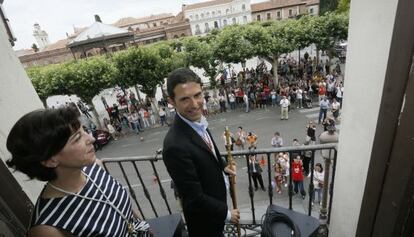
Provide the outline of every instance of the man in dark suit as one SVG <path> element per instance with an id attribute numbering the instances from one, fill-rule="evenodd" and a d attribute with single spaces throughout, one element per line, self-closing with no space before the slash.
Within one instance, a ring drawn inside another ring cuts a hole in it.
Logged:
<path id="1" fill-rule="evenodd" d="M 254 155 L 250 155 L 249 158 L 249 168 L 248 172 L 250 173 L 254 183 L 255 189 L 256 192 L 258 189 L 258 181 L 260 185 L 262 190 L 265 191 L 266 191 L 265 187 L 264 186 L 263 179 L 261 173 L 262 173 L 262 169 L 259 163 L 256 159 L 256 156 Z"/>
<path id="2" fill-rule="evenodd" d="M 227 192 L 228 180 L 226 173 L 235 174 L 231 170 L 225 167 L 225 163 L 219 155 L 219 151 L 207 127 L 208 123 L 202 114 L 203 104 L 203 95 L 201 85 L 201 80 L 191 69 L 177 69 L 170 74 L 167 80 L 167 89 L 169 96 L 169 102 L 175 107 L 177 114 L 173 123 L 164 140 L 163 153 L 163 159 L 169 173 L 175 184 L 182 202 L 184 214 L 190 237 L 222 237 L 225 222 L 239 223 L 239 213 L 237 209 L 229 210 L 227 204 Z"/>

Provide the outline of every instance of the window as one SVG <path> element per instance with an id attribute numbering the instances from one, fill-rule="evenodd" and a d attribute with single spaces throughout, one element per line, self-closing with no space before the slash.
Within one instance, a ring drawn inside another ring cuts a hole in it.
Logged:
<path id="1" fill-rule="evenodd" d="M 210 31 L 209 24 L 210 23 L 205 23 L 205 33 L 208 33 Z"/>
<path id="2" fill-rule="evenodd" d="M 218 10 L 218 15 L 221 15 L 221 10 Z"/>
<path id="3" fill-rule="evenodd" d="M 243 23 L 247 23 L 247 16 L 243 16 Z"/>
<path id="4" fill-rule="evenodd" d="M 280 19 L 281 17 L 281 12 L 279 10 L 277 13 L 277 18 Z"/>
<path id="5" fill-rule="evenodd" d="M 203 20 L 204 16 L 204 13 L 201 13 L 201 17 Z"/>
<path id="6" fill-rule="evenodd" d="M 207 19 L 208 18 L 210 17 L 210 13 L 208 11 L 206 15 L 207 15 Z"/>
<path id="7" fill-rule="evenodd" d="M 178 35 L 174 35 L 173 39 L 174 38 L 178 38 Z"/>
<path id="8" fill-rule="evenodd" d="M 154 21 L 153 26 L 156 27 L 157 25 L 156 21 L 155 23 Z"/>
<path id="9" fill-rule="evenodd" d="M 246 7 L 244 3 L 242 6 L 242 10 L 245 11 L 246 9 Z"/>
<path id="10" fill-rule="evenodd" d="M 230 9 L 226 9 L 226 14 L 229 14 L 230 13 Z"/>
<path id="11" fill-rule="evenodd" d="M 212 11 L 212 17 L 216 16 L 215 15 L 215 11 Z"/>
<path id="12" fill-rule="evenodd" d="M 198 24 L 196 24 L 195 28 L 195 32 L 196 36 L 197 34 L 201 34 L 200 28 Z"/>
<path id="13" fill-rule="evenodd" d="M 197 21 L 199 19 L 199 15 L 197 13 L 195 18 L 196 18 Z"/>
<path id="14" fill-rule="evenodd" d="M 289 9 L 289 16 L 292 16 L 293 11 L 291 10 L 293 9 Z"/>
<path id="15" fill-rule="evenodd" d="M 227 20 L 225 18 L 223 21 L 223 25 L 226 26 L 227 24 Z"/>
<path id="16" fill-rule="evenodd" d="M 270 20 L 271 18 L 271 13 L 267 13 L 267 20 Z"/>
<path id="17" fill-rule="evenodd" d="M 310 14 L 313 14 L 314 13 L 314 9 L 312 8 L 310 8 L 309 11 Z"/>
<path id="18" fill-rule="evenodd" d="M 236 24 L 237 22 L 236 23 L 236 18 L 232 18 L 232 24 Z"/>
<path id="19" fill-rule="evenodd" d="M 260 15 L 257 15 L 257 21 L 261 21 L 261 19 Z"/>
<path id="20" fill-rule="evenodd" d="M 218 23 L 217 21 L 214 21 L 214 28 L 219 28 Z"/>
<path id="21" fill-rule="evenodd" d="M 190 15 L 190 19 L 193 20 L 193 15 Z"/>

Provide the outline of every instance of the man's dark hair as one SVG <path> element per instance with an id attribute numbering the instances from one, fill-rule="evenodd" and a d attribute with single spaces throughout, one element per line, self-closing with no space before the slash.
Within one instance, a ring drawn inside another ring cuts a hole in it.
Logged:
<path id="1" fill-rule="evenodd" d="M 179 84 L 183 84 L 189 82 L 194 82 L 200 84 L 202 87 L 202 83 L 200 77 L 195 73 L 191 70 L 187 68 L 180 68 L 175 70 L 170 73 L 167 79 L 167 92 L 170 97 L 173 98 L 175 97 L 174 92 L 174 88 Z"/>
<path id="2" fill-rule="evenodd" d="M 35 178 L 44 181 L 50 181 L 57 178 L 54 168 L 45 167 L 41 162 L 49 159 L 60 152 L 64 147 L 72 134 L 79 129 L 80 125 L 79 118 L 79 111 L 70 106 L 57 109 L 44 109 L 33 111 L 20 118 L 12 128 L 8 136 L 6 146 L 13 157 L 5 162 L 9 167 L 22 172 L 29 176 L 31 179 Z"/>

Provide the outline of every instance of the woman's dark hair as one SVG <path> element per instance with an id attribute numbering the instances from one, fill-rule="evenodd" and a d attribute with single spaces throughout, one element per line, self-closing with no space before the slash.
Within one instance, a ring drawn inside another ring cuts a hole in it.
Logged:
<path id="1" fill-rule="evenodd" d="M 316 163 L 315 166 L 318 166 L 320 168 L 320 172 L 323 172 L 323 168 L 321 163 Z"/>
<path id="2" fill-rule="evenodd" d="M 20 118 L 12 128 L 8 136 L 6 146 L 13 157 L 5 162 L 9 167 L 22 172 L 29 176 L 31 179 L 35 178 L 44 181 L 50 181 L 57 178 L 54 168 L 49 168 L 40 163 L 49 159 L 60 152 L 64 147 L 71 135 L 80 128 L 80 123 L 78 119 L 80 114 L 78 110 L 69 106 L 64 108 L 54 109 L 46 109 L 36 110 L 29 113 Z"/>
<path id="3" fill-rule="evenodd" d="M 170 98 L 174 99 L 175 95 L 174 94 L 174 88 L 179 84 L 184 84 L 190 82 L 194 82 L 201 85 L 202 87 L 202 83 L 200 77 L 195 73 L 191 70 L 187 68 L 180 68 L 175 70 L 170 73 L 167 79 L 167 92 L 170 97 Z"/>

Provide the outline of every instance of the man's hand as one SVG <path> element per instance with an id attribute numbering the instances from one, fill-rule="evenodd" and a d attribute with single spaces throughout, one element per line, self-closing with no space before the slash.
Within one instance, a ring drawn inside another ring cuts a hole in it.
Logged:
<path id="1" fill-rule="evenodd" d="M 234 209 L 232 210 L 231 211 L 231 218 L 230 222 L 234 224 L 238 224 L 240 219 L 240 213 L 238 209 Z"/>
<path id="2" fill-rule="evenodd" d="M 224 168 L 224 172 L 232 176 L 236 176 L 236 166 L 234 165 L 229 165 Z"/>

